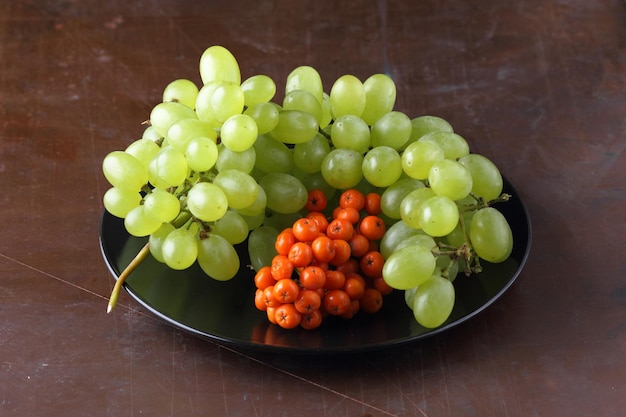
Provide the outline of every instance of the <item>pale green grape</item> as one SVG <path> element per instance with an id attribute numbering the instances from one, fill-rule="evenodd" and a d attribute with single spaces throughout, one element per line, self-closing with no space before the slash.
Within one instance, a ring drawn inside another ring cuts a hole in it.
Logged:
<path id="1" fill-rule="evenodd" d="M 475 154 L 470 154 L 461 158 L 459 162 L 468 169 L 471 175 L 473 184 L 471 192 L 475 195 L 489 201 L 497 198 L 501 195 L 503 187 L 503 180 L 500 171 L 494 163 L 483 155 Z"/>
<path id="2" fill-rule="evenodd" d="M 241 86 L 244 94 L 244 103 L 246 107 L 248 107 L 263 103 L 269 102 L 274 96 L 276 92 L 276 85 L 272 78 L 266 75 L 259 74 L 250 77 L 242 82 Z"/>
<path id="3" fill-rule="evenodd" d="M 120 218 L 125 218 L 128 212 L 139 205 L 141 201 L 141 195 L 136 191 L 125 190 L 115 187 L 110 187 L 105 193 L 103 197 L 103 204 L 106 210 L 113 215 Z"/>
<path id="4" fill-rule="evenodd" d="M 176 229 L 171 223 L 163 223 L 155 232 L 150 235 L 149 240 L 149 249 L 151 254 L 158 262 L 165 263 L 163 256 L 162 250 L 162 246 L 165 239 L 169 234 L 171 232 Z"/>
<path id="5" fill-rule="evenodd" d="M 161 245 L 161 254 L 164 261 L 167 266 L 175 270 L 183 270 L 190 267 L 196 260 L 198 253 L 198 247 L 195 235 L 189 230 L 183 227 L 173 230 L 166 236 Z"/>
<path id="6" fill-rule="evenodd" d="M 285 90 L 285 94 L 295 90 L 303 90 L 311 93 L 321 104 L 323 100 L 323 86 L 321 78 L 317 70 L 310 66 L 299 66 L 289 73 L 286 80 Z"/>
<path id="7" fill-rule="evenodd" d="M 240 209 L 248 207 L 254 203 L 258 194 L 258 185 L 254 178 L 248 174 L 236 169 L 228 169 L 219 172 L 213 180 L 213 184 L 221 188 L 227 198 L 229 207 L 236 209 Z"/>
<path id="8" fill-rule="evenodd" d="M 440 117 L 429 115 L 423 115 L 411 119 L 412 131 L 407 145 L 418 140 L 423 136 L 434 131 L 438 131 L 453 132 L 453 128 L 449 122 Z"/>
<path id="9" fill-rule="evenodd" d="M 255 122 L 257 126 L 258 134 L 262 134 L 269 133 L 278 124 L 279 118 L 279 107 L 273 103 L 259 103 L 246 109 L 243 114 L 250 116 Z"/>
<path id="10" fill-rule="evenodd" d="M 456 133 L 444 131 L 433 131 L 419 138 L 418 141 L 433 141 L 439 144 L 443 150 L 446 159 L 455 160 L 463 157 L 469 154 L 469 146 L 464 138 Z"/>
<path id="11" fill-rule="evenodd" d="M 257 216 L 263 214 L 265 210 L 267 203 L 267 196 L 264 189 L 259 185 L 257 183 L 257 196 L 253 203 L 246 207 L 237 210 L 238 213 L 245 216 Z"/>
<path id="12" fill-rule="evenodd" d="M 431 236 L 438 237 L 445 236 L 454 230 L 459 220 L 459 212 L 457 206 L 453 200 L 444 196 L 433 196 L 422 202 L 419 207 L 418 216 L 418 223 L 422 230 Z"/>
<path id="13" fill-rule="evenodd" d="M 333 122 L 330 133 L 331 140 L 335 147 L 340 148 L 352 149 L 362 154 L 368 150 L 371 144 L 371 138 L 369 126 L 363 119 L 357 116 L 348 114 L 339 117 Z"/>
<path id="14" fill-rule="evenodd" d="M 133 142 L 126 148 L 125 152 L 132 155 L 140 161 L 141 161 L 145 168 L 147 169 L 148 165 L 155 155 L 159 152 L 160 148 L 153 140 L 141 138 Z"/>
<path id="15" fill-rule="evenodd" d="M 221 144 L 218 147 L 218 152 L 217 161 L 215 165 L 218 171 L 221 171 L 229 169 L 236 169 L 249 174 L 253 169 L 256 163 L 256 151 L 253 146 L 242 152 L 237 152 L 233 151 Z"/>
<path id="16" fill-rule="evenodd" d="M 301 181 L 291 175 L 283 173 L 270 173 L 261 178 L 259 183 L 266 193 L 267 199 L 266 205 L 270 209 L 278 213 L 288 214 L 297 212 L 303 208 L 307 201 L 308 195 L 308 191 Z"/>
<path id="17" fill-rule="evenodd" d="M 473 183 L 470 171 L 460 163 L 452 160 L 444 159 L 433 164 L 429 172 L 428 178 L 429 184 L 435 194 L 448 197 L 453 200 L 459 200 L 465 198 L 471 192 Z"/>
<path id="18" fill-rule="evenodd" d="M 199 90 L 195 83 L 187 79 L 178 79 L 169 83 L 164 90 L 162 100 L 164 102 L 178 102 L 194 110 L 197 96 Z"/>
<path id="19" fill-rule="evenodd" d="M 265 211 L 262 212 L 262 213 L 254 215 L 249 215 L 241 214 L 242 218 L 246 221 L 250 230 L 254 230 L 262 225 L 266 217 Z"/>
<path id="20" fill-rule="evenodd" d="M 408 246 L 414 245 L 418 245 L 432 251 L 437 245 L 433 237 L 426 234 L 418 233 L 404 239 L 397 244 L 394 249 L 396 251 Z M 438 262 L 438 257 L 437 260 L 437 265 L 439 265 Z"/>
<path id="21" fill-rule="evenodd" d="M 254 145 L 256 156 L 255 167 L 265 173 L 281 172 L 286 173 L 291 172 L 294 163 L 292 150 L 283 143 L 275 139 L 269 135 L 259 135 Z"/>
<path id="22" fill-rule="evenodd" d="M 371 132 L 371 143 L 373 147 L 382 146 L 389 146 L 399 151 L 409 139 L 411 132 L 411 120 L 405 113 L 397 111 L 391 111 L 380 117 L 372 127 Z"/>
<path id="23" fill-rule="evenodd" d="M 255 271 L 259 271 L 263 266 L 270 265 L 273 258 L 277 253 L 275 247 L 276 238 L 278 234 L 278 230 L 270 226 L 261 226 L 251 231 L 247 243 L 250 260 L 251 265 Z"/>
<path id="24" fill-rule="evenodd" d="M 297 110 L 307 112 L 313 116 L 318 124 L 322 121 L 322 106 L 315 96 L 307 91 L 303 90 L 293 90 L 285 94 L 282 107 L 285 110 Z"/>
<path id="25" fill-rule="evenodd" d="M 293 160 L 294 166 L 306 173 L 320 172 L 323 159 L 330 151 L 330 145 L 324 136 L 318 133 L 314 138 L 307 142 L 295 145 L 293 149 Z"/>
<path id="26" fill-rule="evenodd" d="M 181 185 L 187 177 L 188 171 L 188 165 L 185 156 L 182 152 L 171 147 L 165 147 L 160 150 L 150 163 L 149 167 L 149 171 L 151 175 L 151 183 L 156 186 L 162 188 Z M 159 180 L 168 186 L 162 187 L 158 184 Z M 157 179 L 156 183 L 152 181 L 153 177 Z"/>
<path id="27" fill-rule="evenodd" d="M 444 153 L 442 148 L 434 141 L 416 141 L 407 146 L 405 150 L 402 153 L 402 167 L 407 176 L 421 180 L 427 179 L 430 170 L 433 164 L 444 159 Z"/>
<path id="28" fill-rule="evenodd" d="M 511 229 L 505 217 L 496 209 L 492 207 L 489 207 L 478 210 L 473 216 L 469 232 L 469 237 L 474 250 L 479 257 L 489 262 L 494 263 L 502 262 L 510 256 L 513 245 L 513 238 Z"/>
<path id="29" fill-rule="evenodd" d="M 187 146 L 184 154 L 187 160 L 189 168 L 197 172 L 202 172 L 210 170 L 216 163 L 218 159 L 218 148 L 215 141 L 207 137 L 196 137 L 189 142 Z"/>
<path id="30" fill-rule="evenodd" d="M 191 118 L 197 118 L 196 114 L 194 110 L 180 103 L 174 102 L 167 102 L 163 103 L 160 103 L 154 106 L 150 114 L 150 123 L 161 137 L 166 137 L 168 130 L 173 124 L 182 119 Z"/>
<path id="31" fill-rule="evenodd" d="M 364 111 L 366 100 L 366 93 L 362 82 L 353 75 L 347 74 L 340 77 L 336 80 L 331 88 L 329 96 L 330 96 L 331 112 L 334 119 L 347 114 L 355 115 L 360 117 Z"/>
<path id="32" fill-rule="evenodd" d="M 230 51 L 222 46 L 218 45 L 214 45 L 206 49 L 201 56 L 199 64 L 200 75 L 203 83 L 206 84 L 212 81 L 225 81 L 240 84 L 241 80 L 240 68 L 236 59 Z"/>
<path id="33" fill-rule="evenodd" d="M 161 222 L 146 214 L 144 205 L 139 205 L 129 211 L 124 219 L 124 225 L 129 234 L 138 237 L 142 237 L 147 236 L 155 232 L 160 226 Z"/>
<path id="34" fill-rule="evenodd" d="M 222 124 L 233 115 L 242 114 L 244 107 L 244 96 L 243 91 L 240 85 L 235 83 L 223 82 L 217 86 L 211 95 L 209 104 L 211 112 L 219 124 Z"/>
<path id="35" fill-rule="evenodd" d="M 212 232 L 224 237 L 228 242 L 234 245 L 243 242 L 248 237 L 249 229 L 245 219 L 235 211 L 229 209 L 225 214 L 225 215 L 216 221 L 213 226 Z"/>
<path id="36" fill-rule="evenodd" d="M 374 74 L 365 80 L 363 84 L 366 98 L 365 107 L 361 116 L 368 125 L 373 126 L 380 117 L 393 110 L 396 99 L 396 89 L 395 82 L 388 76 L 384 74 Z"/>
<path id="37" fill-rule="evenodd" d="M 139 191 L 148 181 L 148 171 L 141 161 L 130 154 L 123 151 L 112 151 L 103 158 L 102 170 L 105 177 L 110 184 L 122 190 L 133 191 Z"/>
<path id="38" fill-rule="evenodd" d="M 322 129 L 327 127 L 333 119 L 330 100 L 330 96 L 324 91 L 322 98 L 322 104 L 321 102 L 322 109 L 322 118 L 320 124 L 319 124 Z"/>
<path id="39" fill-rule="evenodd" d="M 412 310 L 413 308 L 413 299 L 415 295 L 415 293 L 418 287 L 414 287 L 404 291 L 404 299 L 407 306 Z"/>
<path id="40" fill-rule="evenodd" d="M 197 260 L 202 270 L 210 277 L 219 281 L 226 281 L 231 279 L 239 272 L 240 262 L 239 257 L 234 247 L 224 238 L 217 234 L 210 234 L 208 237 L 199 241 L 197 246 L 198 250 Z"/>
<path id="41" fill-rule="evenodd" d="M 166 191 L 155 187 L 144 199 L 144 206 L 146 214 L 161 222 L 169 222 L 175 219 L 180 214 L 180 203 L 177 197 Z"/>
<path id="42" fill-rule="evenodd" d="M 224 123 L 221 129 L 220 135 L 223 145 L 233 151 L 238 152 L 242 152 L 252 147 L 257 138 L 258 132 L 257 126 L 253 118 L 244 114 L 235 114 L 227 119 Z"/>
<path id="43" fill-rule="evenodd" d="M 386 283 L 393 288 L 403 290 L 409 289 L 422 284 L 425 281 L 432 275 L 436 265 L 436 261 L 434 256 L 429 249 L 419 245 L 414 244 L 393 252 L 385 261 L 382 274 Z"/>
<path id="44" fill-rule="evenodd" d="M 303 143 L 309 141 L 318 133 L 319 125 L 314 116 L 306 112 L 298 110 L 280 110 L 278 122 L 270 133 L 272 137 L 281 142 L 289 144 L 294 144 Z"/>
<path id="45" fill-rule="evenodd" d="M 142 134 L 142 139 L 147 139 L 154 142 L 157 142 L 163 138 L 163 136 L 159 134 L 153 126 L 147 126 L 144 130 Z"/>
<path id="46" fill-rule="evenodd" d="M 427 200 L 431 198 L 435 195 L 431 188 L 423 187 L 409 192 L 403 198 L 400 203 L 399 211 L 401 219 L 410 226 L 417 229 L 421 228 L 419 221 L 419 211 L 422 204 Z"/>
<path id="47" fill-rule="evenodd" d="M 402 220 L 398 220 L 387 229 L 380 242 L 379 246 L 379 250 L 382 256 L 386 259 L 394 252 L 398 245 L 412 236 L 419 235 L 423 235 L 423 231 L 410 226 Z"/>
<path id="48" fill-rule="evenodd" d="M 435 328 L 441 326 L 449 318 L 454 306 L 455 300 L 455 290 L 453 285 L 449 280 L 444 278 L 439 275 L 433 275 L 420 285 L 416 290 L 412 298 L 414 316 L 417 322 L 424 327 L 429 328 Z"/>
<path id="49" fill-rule="evenodd" d="M 380 146 L 370 149 L 363 158 L 362 169 L 363 175 L 369 183 L 377 187 L 387 187 L 393 184 L 399 179 L 402 174 L 402 170 L 401 157 L 395 149 L 387 146 Z"/>
<path id="50" fill-rule="evenodd" d="M 207 123 L 212 127 L 218 127 L 222 124 L 217 119 L 212 106 L 211 105 L 211 99 L 215 91 L 224 82 L 218 81 L 212 81 L 205 84 L 199 91 L 196 101 L 195 111 L 198 119 L 199 119 Z"/>
<path id="51" fill-rule="evenodd" d="M 188 193 L 186 202 L 191 213 L 200 220 L 207 222 L 215 221 L 222 217 L 226 212 L 228 208 L 228 200 L 224 191 L 219 187 L 211 183 L 201 182 L 193 186 Z"/>
<path id="52" fill-rule="evenodd" d="M 321 172 L 324 179 L 327 183 L 337 189 L 347 189 L 355 186 L 360 182 L 363 177 L 362 169 L 363 157 L 359 152 L 353 150 L 341 148 L 333 149 L 323 160 L 321 167 Z"/>
<path id="53" fill-rule="evenodd" d="M 392 219 L 400 219 L 401 217 L 400 211 L 401 203 L 405 196 L 411 192 L 419 188 L 424 188 L 424 184 L 418 180 L 410 178 L 403 178 L 386 188 L 381 195 L 381 207 L 382 213 Z"/>
<path id="54" fill-rule="evenodd" d="M 167 131 L 167 140 L 169 145 L 178 151 L 185 152 L 190 141 L 195 138 L 200 137 L 206 137 L 216 142 L 217 138 L 217 130 L 207 122 L 194 118 L 189 118 L 187 119 L 182 119 L 173 124 Z"/>

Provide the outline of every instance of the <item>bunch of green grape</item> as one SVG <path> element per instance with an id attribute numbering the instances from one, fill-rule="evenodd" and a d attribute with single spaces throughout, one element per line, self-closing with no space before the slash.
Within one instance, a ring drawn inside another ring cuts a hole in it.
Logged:
<path id="1" fill-rule="evenodd" d="M 493 202 L 502 200 L 502 178 L 497 167 L 484 156 L 470 153 L 468 144 L 445 120 L 435 116 L 410 117 L 395 109 L 396 85 L 386 74 L 375 74 L 363 81 L 352 75 L 340 76 L 326 93 L 319 72 L 308 65 L 295 68 L 286 78 L 282 103 L 274 101 L 277 87 L 272 77 L 256 74 L 242 81 L 238 62 L 228 49 L 216 45 L 204 50 L 199 65 L 202 87 L 187 79 L 175 79 L 163 90 L 163 101 L 152 108 L 144 134 L 124 150 L 110 152 L 103 160 L 102 171 L 112 186 L 103 197 L 104 206 L 112 215 L 122 218 L 129 235 L 147 237 L 151 256 L 173 269 L 183 270 L 197 262 L 205 273 L 216 280 L 231 280 L 242 266 L 234 245 L 247 241 L 252 268 L 258 269 L 270 262 L 275 253 L 273 242 L 278 233 L 301 216 L 310 190 L 321 189 L 330 200 L 344 189 L 374 190 L 381 194 L 381 208 L 389 227 L 379 246 L 386 259 L 383 276 L 391 287 L 405 291 L 405 297 L 418 322 L 426 327 L 438 327 L 449 317 L 455 300 L 453 280 L 458 271 L 477 272 L 480 268 L 479 257 L 489 262 L 501 262 L 511 254 L 512 240 L 511 228 L 499 211 L 491 207 Z"/>

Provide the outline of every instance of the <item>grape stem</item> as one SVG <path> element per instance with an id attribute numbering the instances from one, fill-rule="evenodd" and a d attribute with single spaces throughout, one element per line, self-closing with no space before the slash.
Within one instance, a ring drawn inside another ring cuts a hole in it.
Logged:
<path id="1" fill-rule="evenodd" d="M 149 245 L 147 242 L 144 246 L 135 257 L 122 272 L 118 278 L 113 288 L 109 301 L 107 308 L 107 314 L 111 312 L 115 307 L 122 287 L 125 281 L 130 275 L 141 263 L 145 259 L 149 253 Z"/>

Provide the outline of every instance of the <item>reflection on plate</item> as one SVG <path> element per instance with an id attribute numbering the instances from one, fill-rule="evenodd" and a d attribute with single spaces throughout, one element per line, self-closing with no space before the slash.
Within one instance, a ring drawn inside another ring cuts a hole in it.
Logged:
<path id="1" fill-rule="evenodd" d="M 429 330 L 418 325 L 409 308 L 405 305 L 402 291 L 395 291 L 384 299 L 384 308 L 375 315 L 359 314 L 350 320 L 329 318 L 316 330 L 284 330 L 268 322 L 265 314 L 255 308 L 253 300 L 254 294 L 253 271 L 244 266 L 249 264 L 246 245 L 238 246 L 242 267 L 238 275 L 230 281 L 218 282 L 206 276 L 197 265 L 183 271 L 174 271 L 148 256 L 126 281 L 124 287 L 133 298 L 151 312 L 176 327 L 202 337 L 243 348 L 300 353 L 334 353 L 373 350 L 419 340 L 447 330 L 468 320 L 492 304 L 511 286 L 524 266 L 530 249 L 531 229 L 527 211 L 510 184 L 505 181 L 504 191 L 514 196 L 509 202 L 495 205 L 508 220 L 514 236 L 514 247 L 509 260 L 499 264 L 482 263 L 485 270 L 478 275 L 467 277 L 461 274 L 455 280 L 456 304 L 449 320 L 440 328 Z M 104 212 L 102 220 L 100 234 L 101 249 L 106 263 L 116 279 L 148 239 L 131 238 L 126 232 L 122 220 Z"/>

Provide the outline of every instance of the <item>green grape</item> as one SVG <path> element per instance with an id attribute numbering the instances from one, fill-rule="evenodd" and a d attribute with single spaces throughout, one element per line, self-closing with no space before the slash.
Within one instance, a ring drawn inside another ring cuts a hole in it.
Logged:
<path id="1" fill-rule="evenodd" d="M 142 139 L 147 139 L 154 142 L 157 142 L 163 138 L 163 136 L 159 134 L 153 126 L 147 126 L 144 130 L 142 134 Z"/>
<path id="2" fill-rule="evenodd" d="M 429 249 L 419 245 L 414 244 L 393 252 L 385 261 L 382 274 L 385 281 L 391 287 L 396 289 L 405 290 L 420 285 L 432 275 L 436 265 L 436 261 L 434 256 Z"/>
<path id="3" fill-rule="evenodd" d="M 355 76 L 347 74 L 340 77 L 336 80 L 330 90 L 330 95 L 331 113 L 334 119 L 347 114 L 361 116 L 365 107 L 366 99 L 365 89 L 362 82 Z"/>
<path id="4" fill-rule="evenodd" d="M 163 258 L 162 247 L 163 243 L 165 239 L 170 233 L 176 229 L 171 223 L 163 223 L 155 232 L 151 234 L 148 241 L 150 253 L 157 261 L 161 263 L 165 263 L 165 259 Z"/>
<path id="5" fill-rule="evenodd" d="M 281 213 L 271 210 L 267 210 L 266 216 L 263 221 L 263 225 L 275 228 L 277 230 L 283 230 L 292 226 L 296 220 L 302 217 L 301 213 L 297 211 L 292 213 Z"/>
<path id="6" fill-rule="evenodd" d="M 133 191 L 139 191 L 148 181 L 148 171 L 141 161 L 130 154 L 123 151 L 113 151 L 106 155 L 102 164 L 102 170 L 105 177 L 110 184 L 122 190 Z"/>
<path id="7" fill-rule="evenodd" d="M 440 237 L 445 236 L 454 230 L 459 220 L 459 212 L 457 206 L 454 201 L 447 197 L 443 196 L 433 196 L 422 202 L 419 207 L 418 216 L 417 215 L 419 225 L 429 236 Z"/>
<path id="8" fill-rule="evenodd" d="M 402 220 L 398 220 L 387 229 L 380 242 L 379 246 L 379 250 L 382 256 L 386 259 L 396 250 L 397 246 L 411 237 L 417 235 L 423 235 L 423 231 L 410 226 Z"/>
<path id="9" fill-rule="evenodd" d="M 429 184 L 435 194 L 448 197 L 453 200 L 460 200 L 468 196 L 472 189 L 473 182 L 470 171 L 463 165 L 456 161 L 445 159 L 433 164 L 429 172 L 428 178 Z"/>
<path id="10" fill-rule="evenodd" d="M 222 124 L 233 115 L 242 114 L 244 107 L 244 96 L 243 91 L 240 85 L 235 83 L 223 82 L 216 87 L 211 96 L 209 106 L 212 114 L 220 125 Z"/>
<path id="11" fill-rule="evenodd" d="M 395 82 L 388 76 L 384 74 L 374 74 L 365 80 L 363 84 L 366 98 L 365 107 L 361 116 L 368 125 L 373 126 L 380 117 L 393 110 L 396 99 L 396 89 Z"/>
<path id="12" fill-rule="evenodd" d="M 421 228 L 419 221 L 419 211 L 422 204 L 427 200 L 431 198 L 435 195 L 431 188 L 423 187 L 409 191 L 401 201 L 399 211 L 401 219 L 410 226 L 417 229 Z"/>
<path id="13" fill-rule="evenodd" d="M 206 49 L 201 56 L 199 64 L 199 69 L 203 85 L 213 81 L 225 81 L 237 84 L 241 84 L 241 78 L 240 69 L 237 61 L 231 52 L 222 46 L 215 45 Z"/>
<path id="14" fill-rule="evenodd" d="M 399 179 L 402 174 L 402 170 L 401 157 L 395 149 L 387 146 L 381 146 L 370 149 L 363 158 L 362 169 L 363 175 L 369 183 L 377 187 L 387 187 L 393 184 Z"/>
<path id="15" fill-rule="evenodd" d="M 270 265 L 273 258 L 277 253 L 275 247 L 275 242 L 278 235 L 278 230 L 270 226 L 261 226 L 251 231 L 247 243 L 251 266 L 255 271 L 259 271 L 263 266 Z"/>
<path id="16" fill-rule="evenodd" d="M 249 228 L 244 218 L 234 210 L 228 210 L 225 215 L 216 221 L 213 226 L 212 232 L 224 237 L 228 242 L 234 245 L 243 242 L 248 236 L 249 232 Z"/>
<path id="17" fill-rule="evenodd" d="M 257 216 L 264 213 L 267 203 L 267 196 L 264 190 L 261 186 L 257 184 L 257 190 L 258 188 L 257 196 L 253 203 L 246 207 L 237 210 L 238 213 L 245 216 Z"/>
<path id="18" fill-rule="evenodd" d="M 331 126 L 330 136 L 331 140 L 335 147 L 340 148 L 352 149 L 362 154 L 368 150 L 371 144 L 371 138 L 369 126 L 364 120 L 357 116 L 348 114 L 338 117 Z"/>
<path id="19" fill-rule="evenodd" d="M 225 214 L 228 208 L 228 200 L 224 191 L 219 187 L 211 183 L 201 182 L 193 186 L 188 193 L 186 202 L 189 209 L 193 216 L 203 221 L 208 222 L 217 220 Z"/>
<path id="20" fill-rule="evenodd" d="M 178 102 L 194 110 L 197 96 L 199 91 L 195 83 L 187 79 L 178 79 L 169 83 L 164 90 L 162 100 L 164 102 Z"/>
<path id="21" fill-rule="evenodd" d="M 289 144 L 296 144 L 306 142 L 312 139 L 318 133 L 319 125 L 314 116 L 306 112 L 298 110 L 280 110 L 278 122 L 274 128 L 270 133 L 272 137 L 281 142 Z"/>
<path id="22" fill-rule="evenodd" d="M 404 299 L 407 306 L 412 310 L 413 308 L 413 301 L 415 294 L 416 291 L 418 287 L 413 287 L 404 291 Z"/>
<path id="23" fill-rule="evenodd" d="M 141 195 L 136 191 L 125 190 L 115 187 L 110 187 L 105 193 L 103 197 L 103 204 L 106 210 L 113 215 L 119 218 L 125 218 L 128 212 L 139 205 L 141 201 Z"/>
<path id="24" fill-rule="evenodd" d="M 324 136 L 318 133 L 314 138 L 309 141 L 304 143 L 296 144 L 293 149 L 293 162 L 295 167 L 301 170 L 305 173 L 313 173 L 320 172 L 323 159 L 330 151 L 330 145 Z"/>
<path id="25" fill-rule="evenodd" d="M 494 263 L 502 262 L 510 256 L 513 245 L 513 238 L 511 229 L 505 217 L 496 209 L 492 207 L 488 207 L 479 210 L 474 214 L 469 231 L 469 236 L 473 249 L 479 257 L 489 262 Z"/>
<path id="26" fill-rule="evenodd" d="M 429 278 L 417 288 L 412 298 L 414 317 L 419 324 L 426 328 L 435 328 L 441 326 L 449 318 L 454 306 L 455 300 L 455 290 L 453 285 L 449 280 L 444 278 L 439 275 L 434 275 Z"/>
<path id="27" fill-rule="evenodd" d="M 139 160 L 144 166 L 147 170 L 148 165 L 155 155 L 159 152 L 160 148 L 154 141 L 147 139 L 141 139 L 137 140 L 133 142 L 126 148 L 125 152 L 133 156 Z"/>
<path id="28" fill-rule="evenodd" d="M 199 119 L 215 128 L 220 126 L 221 124 L 217 119 L 211 104 L 211 99 L 215 91 L 224 82 L 218 81 L 212 81 L 205 84 L 199 91 L 196 101 L 195 111 L 198 119 Z"/>
<path id="29" fill-rule="evenodd" d="M 258 134 L 265 134 L 270 132 L 278 124 L 279 116 L 279 107 L 272 103 L 259 103 L 246 109 L 243 114 L 250 116 L 255 122 L 257 126 Z"/>
<path id="30" fill-rule="evenodd" d="M 423 136 L 431 132 L 436 131 L 453 132 L 453 128 L 448 121 L 440 117 L 428 115 L 423 115 L 411 119 L 412 128 L 410 137 L 407 145 L 418 140 Z"/>
<path id="31" fill-rule="evenodd" d="M 259 135 L 254 145 L 256 156 L 255 167 L 265 173 L 281 172 L 286 173 L 291 172 L 294 163 L 292 150 L 283 143 L 275 139 L 269 135 Z"/>
<path id="32" fill-rule="evenodd" d="M 189 168 L 197 172 L 202 172 L 210 170 L 216 163 L 218 159 L 218 147 L 212 139 L 205 137 L 196 137 L 189 142 L 184 154 L 187 160 Z"/>
<path id="33" fill-rule="evenodd" d="M 470 154 L 459 159 L 459 162 L 468 169 L 471 175 L 473 184 L 471 192 L 475 195 L 482 198 L 487 201 L 490 201 L 497 198 L 501 195 L 503 187 L 503 180 L 500 171 L 494 163 L 483 155 L 475 154 Z"/>
<path id="34" fill-rule="evenodd" d="M 147 236 L 155 232 L 160 226 L 161 222 L 146 214 L 144 205 L 139 205 L 129 211 L 124 219 L 124 224 L 126 229 L 131 236 L 142 237 Z"/>
<path id="35" fill-rule="evenodd" d="M 167 131 L 167 139 L 170 146 L 178 151 L 185 152 L 190 141 L 195 138 L 200 137 L 206 137 L 216 142 L 217 140 L 217 132 L 213 126 L 206 122 L 195 118 L 190 118 L 186 119 L 182 119 L 173 124 Z"/>
<path id="36" fill-rule="evenodd" d="M 202 270 L 210 277 L 219 281 L 226 281 L 231 279 L 239 272 L 240 262 L 239 257 L 234 247 L 224 238 L 217 234 L 210 234 L 207 238 L 200 240 L 197 246 L 198 250 L 197 260 Z"/>
<path id="37" fill-rule="evenodd" d="M 461 216 L 459 222 L 452 231 L 446 236 L 446 240 L 448 244 L 454 247 L 459 247 L 466 243 L 466 231 L 470 231 L 469 230 L 473 216 L 477 211 L 472 210 L 470 211 L 466 211 L 461 214 L 464 226 L 464 228 L 461 224 Z M 458 201 L 457 204 L 458 207 Z"/>
<path id="38" fill-rule="evenodd" d="M 246 221 L 250 230 L 254 230 L 262 225 L 266 217 L 265 210 L 262 213 L 254 215 L 249 215 L 241 214 L 242 218 Z"/>
<path id="39" fill-rule="evenodd" d="M 303 177 L 301 181 L 305 186 L 307 190 L 311 190 L 318 189 L 322 191 L 328 199 L 330 199 L 337 194 L 336 189 L 327 183 L 321 172 L 311 173 L 313 174 L 307 174 Z"/>
<path id="40" fill-rule="evenodd" d="M 433 238 L 426 234 L 418 233 L 408 237 L 401 241 L 395 246 L 394 250 L 396 251 L 408 246 L 414 245 L 418 245 L 432 251 L 437 245 L 437 244 Z M 439 256 L 437 259 L 437 266 L 438 264 Z"/>
<path id="41" fill-rule="evenodd" d="M 285 90 L 285 94 L 295 90 L 303 90 L 311 93 L 321 104 L 323 100 L 323 86 L 321 78 L 317 70 L 309 66 L 299 66 L 289 73 L 286 80 Z"/>
<path id="42" fill-rule="evenodd" d="M 307 201 L 308 195 L 308 191 L 301 181 L 291 175 L 283 173 L 270 173 L 261 178 L 259 184 L 265 191 L 267 198 L 266 204 L 268 208 L 278 213 L 286 214 L 291 213 L 296 213 L 304 207 Z"/>
<path id="43" fill-rule="evenodd" d="M 189 268 L 196 260 L 198 253 L 198 246 L 195 235 L 189 230 L 183 227 L 171 231 L 164 239 L 161 245 L 161 254 L 164 261 L 167 266 L 175 270 L 183 270 Z"/>
<path id="44" fill-rule="evenodd" d="M 322 98 L 321 106 L 322 110 L 322 116 L 320 124 L 319 124 L 322 129 L 329 125 L 333 118 L 331 109 L 330 96 L 324 92 Z"/>
<path id="45" fill-rule="evenodd" d="M 359 152 L 353 150 L 341 148 L 333 149 L 323 160 L 321 167 L 321 172 L 324 179 L 327 183 L 337 189 L 347 189 L 355 186 L 360 182 L 363 177 L 362 169 L 363 157 Z"/>
<path id="46" fill-rule="evenodd" d="M 144 199 L 144 206 L 146 214 L 161 222 L 169 222 L 174 220 L 180 213 L 180 203 L 177 197 L 166 191 L 155 187 Z"/>
<path id="47" fill-rule="evenodd" d="M 256 163 L 256 151 L 254 147 L 251 147 L 244 151 L 240 152 L 236 152 L 231 150 L 224 145 L 220 144 L 217 149 L 218 149 L 217 161 L 215 165 L 218 171 L 221 171 L 229 169 L 236 169 L 249 174 L 253 169 Z"/>
<path id="48" fill-rule="evenodd" d="M 258 131 L 257 126 L 253 118 L 244 114 L 235 114 L 227 119 L 222 126 L 220 135 L 223 145 L 233 151 L 238 152 L 242 152 L 252 147 L 258 135 Z"/>
<path id="49" fill-rule="evenodd" d="M 307 112 L 313 116 L 318 124 L 322 121 L 322 106 L 315 96 L 307 91 L 303 90 L 293 90 L 285 94 L 282 106 L 283 110 L 297 110 Z"/>
<path id="50" fill-rule="evenodd" d="M 402 157 L 401 159 L 403 171 L 407 176 L 421 180 L 427 179 L 430 170 L 433 164 L 444 159 L 444 154 L 443 150 L 436 142 L 426 141 L 421 142 L 417 141 L 408 145 L 402 153 Z"/>
<path id="51" fill-rule="evenodd" d="M 259 74 L 250 77 L 242 82 L 241 86 L 244 94 L 244 103 L 246 107 L 254 106 L 255 105 L 269 102 L 274 96 L 276 92 L 276 85 L 272 78 L 266 75 Z"/>
<path id="52" fill-rule="evenodd" d="M 404 178 L 399 180 L 394 184 L 390 185 L 381 195 L 381 211 L 387 216 L 392 219 L 400 219 L 401 217 L 400 209 L 402 201 L 409 193 L 419 188 L 425 188 L 424 184 L 418 180 L 410 178 Z"/>
<path id="53" fill-rule="evenodd" d="M 164 103 L 160 103 L 154 106 L 150 114 L 150 123 L 161 137 L 166 137 L 168 130 L 173 124 L 182 119 L 193 118 L 198 118 L 194 110 L 180 103 L 174 102 L 166 102 Z"/>
<path id="54" fill-rule="evenodd" d="M 373 147 L 382 146 L 389 146 L 399 151 L 405 145 L 409 138 L 411 133 L 411 120 L 406 114 L 398 111 L 391 111 L 380 117 L 372 127 L 371 132 L 371 143 Z"/>
<path id="55" fill-rule="evenodd" d="M 228 169 L 219 172 L 213 180 L 213 184 L 221 188 L 227 198 L 229 207 L 236 209 L 240 209 L 248 207 L 255 202 L 258 192 L 258 185 L 254 178 L 250 175 L 236 169 Z"/>
<path id="56" fill-rule="evenodd" d="M 444 152 L 444 158 L 452 160 L 456 160 L 469 154 L 469 146 L 464 138 L 456 133 L 444 131 L 433 131 L 419 138 L 418 141 L 434 141 L 440 145 Z"/>
<path id="57" fill-rule="evenodd" d="M 187 177 L 188 171 L 188 165 L 185 156 L 182 152 L 170 147 L 166 147 L 161 149 L 153 159 L 149 166 L 149 171 L 151 175 L 150 182 L 157 187 L 164 188 L 181 185 Z M 158 183 L 159 181 L 168 185 L 163 187 Z M 157 183 L 153 182 L 154 177 Z"/>

